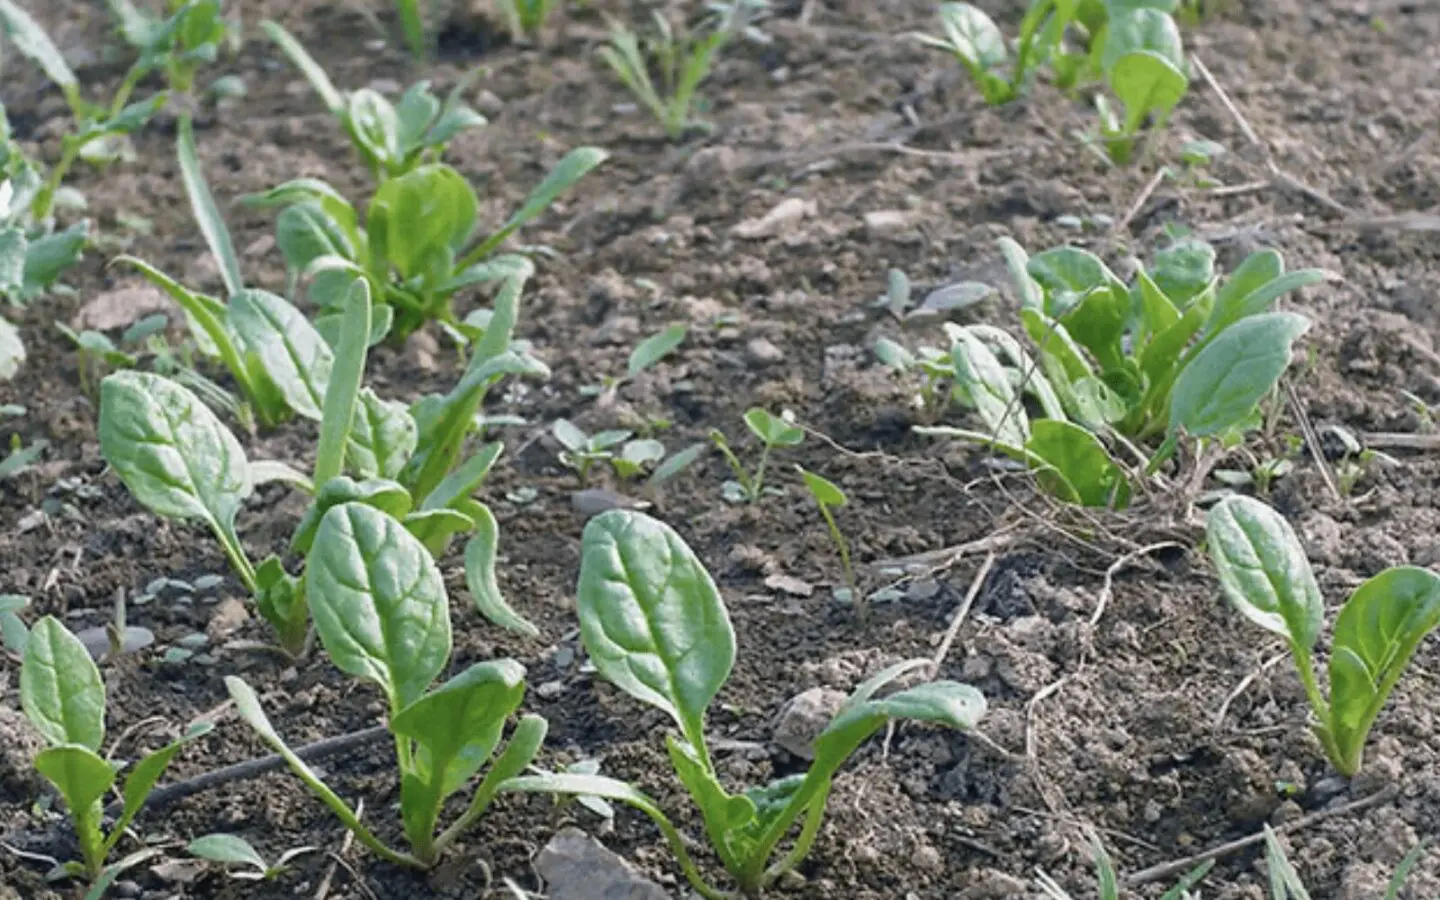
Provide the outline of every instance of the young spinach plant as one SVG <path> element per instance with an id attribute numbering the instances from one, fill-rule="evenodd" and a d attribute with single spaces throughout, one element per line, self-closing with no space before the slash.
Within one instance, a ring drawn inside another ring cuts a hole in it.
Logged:
<path id="1" fill-rule="evenodd" d="M 564 6 L 559 0 L 496 0 L 496 6 L 502 15 L 513 40 L 518 41 L 530 40 L 538 37 L 556 9 Z"/>
<path id="2" fill-rule="evenodd" d="M 465 552 L 468 585 L 481 612 L 501 626 L 533 636 L 535 629 L 504 602 L 493 574 L 499 531 L 489 508 L 473 498 L 500 454 L 503 445 L 491 443 L 466 456 L 466 444 L 485 394 L 509 374 L 546 374 L 533 359 L 516 354 L 509 345 L 522 283 L 513 281 L 500 292 L 499 319 L 454 391 L 425 397 L 408 410 L 361 385 L 370 330 L 370 300 L 363 280 L 352 284 L 338 348 L 333 352 L 301 317 L 287 326 L 287 335 L 310 350 L 300 359 L 278 351 L 270 356 L 275 382 L 321 423 L 315 466 L 310 478 L 276 463 L 248 462 L 238 440 L 191 391 L 161 376 L 132 370 L 113 374 L 102 383 L 99 433 L 102 453 L 141 505 L 166 518 L 201 521 L 217 537 L 235 571 L 288 652 L 299 656 L 308 645 L 309 621 L 306 577 L 288 575 L 280 558 L 272 555 L 257 566 L 249 559 L 235 529 L 235 516 L 258 480 L 285 480 L 314 496 L 292 539 L 292 551 L 308 558 L 316 530 L 328 508 L 346 502 L 369 503 L 394 515 L 435 555 L 443 552 L 454 535 L 473 532 Z"/>
<path id="3" fill-rule="evenodd" d="M 765 492 L 764 477 L 770 453 L 776 448 L 797 447 L 803 440 L 805 431 L 786 417 L 778 417 L 759 407 L 747 411 L 744 416 L 745 425 L 762 444 L 761 455 L 753 473 L 747 470 L 731 448 L 724 434 L 717 429 L 711 430 L 708 436 L 726 459 L 737 480 L 726 483 L 725 495 L 734 502 L 757 502 Z"/>
<path id="4" fill-rule="evenodd" d="M 921 428 L 921 432 L 962 438 L 1012 456 L 1036 470 L 1044 487 L 1062 499 L 1086 505 L 1126 505 L 1131 488 L 1126 468 L 1116 461 L 1102 438 L 1111 440 L 1152 474 L 1172 456 L 1183 437 L 1222 443 L 1259 425 L 1258 403 L 1272 391 L 1289 363 L 1292 344 L 1310 325 L 1305 316 L 1271 309 L 1281 295 L 1324 279 L 1320 270 L 1285 271 L 1281 256 L 1271 249 L 1253 253 L 1223 282 L 1215 276 L 1213 247 L 1185 238 L 1157 254 L 1153 270 L 1140 270 L 1129 287 L 1096 256 L 1074 247 L 1058 247 L 1030 258 L 1015 242 L 1003 238 L 1001 245 L 1021 300 L 1020 320 L 1038 355 L 1036 359 L 1009 333 L 992 325 L 948 326 L 954 375 L 951 396 L 977 413 L 985 429 Z M 1148 456 L 1141 445 L 1163 435 L 1161 446 Z M 1031 420 L 1025 395 L 1039 405 L 1042 416 Z"/>
<path id="5" fill-rule="evenodd" d="M 79 261 L 89 241 L 89 223 L 84 219 L 58 231 L 53 216 L 35 216 L 36 202 L 46 189 L 46 179 L 40 165 L 29 158 L 13 140 L 4 107 L 0 104 L 0 298 L 21 306 L 51 289 L 65 272 Z M 0 377 L 5 377 L 7 353 L 24 353 L 18 335 L 10 334 L 13 327 L 0 318 L 0 359 Z"/>
<path id="6" fill-rule="evenodd" d="M 303 846 L 290 849 L 282 853 L 272 865 L 266 861 L 250 842 L 239 836 L 223 833 L 213 833 L 196 838 L 187 845 L 186 850 L 192 855 L 224 866 L 228 877 L 236 881 L 273 881 L 288 871 L 292 862 L 301 856 L 316 852 L 321 848 L 313 846 Z"/>
<path id="7" fill-rule="evenodd" d="M 604 430 L 590 435 L 566 419 L 559 419 L 552 424 L 551 434 L 562 447 L 559 457 L 561 464 L 574 471 L 582 485 L 586 483 L 589 472 L 595 463 L 608 461 L 613 462 L 616 458 L 616 449 L 632 437 L 632 432 L 624 430 Z"/>
<path id="8" fill-rule="evenodd" d="M 468 181 L 455 169 L 440 163 L 427 163 L 382 183 L 369 201 L 363 225 L 358 212 L 333 187 L 313 179 L 296 179 L 250 199 L 254 205 L 283 208 L 277 220 L 277 241 L 293 277 L 313 277 L 307 292 L 324 317 L 333 315 L 351 278 L 366 278 L 373 294 L 393 312 L 392 339 L 400 341 L 432 319 L 459 335 L 472 329 L 458 319 L 451 300 L 461 291 L 516 276 L 527 277 L 534 267 L 524 255 L 495 253 L 523 225 L 540 216 L 554 201 L 606 158 L 603 150 L 585 146 L 569 152 L 500 228 L 485 236 L 479 225 L 480 200 Z"/>
<path id="9" fill-rule="evenodd" d="M 377 91 L 367 88 L 343 93 L 336 88 L 325 71 L 293 36 L 275 22 L 266 21 L 260 26 L 307 79 L 328 110 L 338 120 L 374 180 L 380 182 L 406 174 L 427 163 L 438 162 L 452 140 L 465 131 L 486 125 L 485 118 L 462 101 L 484 70 L 477 67 L 457 82 L 443 102 L 431 92 L 428 80 L 414 83 L 394 105 Z"/>
<path id="10" fill-rule="evenodd" d="M 674 28 L 660 12 L 654 12 L 655 35 L 642 41 L 635 31 L 621 24 L 612 24 L 610 45 L 599 49 L 600 56 L 641 104 L 661 125 L 668 140 L 679 140 L 690 129 L 705 126 L 693 116 L 692 108 L 699 102 L 698 89 L 713 67 L 717 54 L 738 29 L 743 29 L 748 4 L 736 3 L 723 17 L 714 17 L 694 31 Z M 651 60 L 659 74 L 659 86 L 650 74 Z"/>
<path id="11" fill-rule="evenodd" d="M 1334 767 L 1348 777 L 1360 771 L 1366 738 L 1386 701 L 1423 639 L 1440 624 L 1440 575 L 1416 566 L 1391 567 L 1361 584 L 1344 604 L 1334 626 L 1329 663 L 1329 699 L 1321 691 L 1310 657 L 1324 625 L 1324 602 L 1301 544 L 1284 518 L 1261 501 L 1238 495 L 1220 500 L 1207 515 L 1206 538 L 1224 593 L 1245 619 L 1287 640 L 1314 715 L 1313 730 Z"/>
<path id="12" fill-rule="evenodd" d="M 734 661 L 735 639 L 725 606 L 705 567 L 677 533 L 661 522 L 634 511 L 610 510 L 592 519 L 584 529 L 577 604 L 584 647 L 599 673 L 633 698 L 668 713 L 679 732 L 666 735 L 667 751 L 678 778 L 698 807 L 710 845 L 742 893 L 753 896 L 802 863 L 818 833 L 836 772 L 864 741 L 891 720 L 901 718 L 926 721 L 962 730 L 972 729 L 985 711 L 984 697 L 972 687 L 951 682 L 929 682 L 878 699 L 878 690 L 926 662 L 918 659 L 890 667 L 857 688 L 814 743 L 815 759 L 807 772 L 733 794 L 722 784 L 705 740 L 705 712 L 729 676 Z M 635 806 L 656 822 L 692 887 L 706 900 L 731 896 L 708 883 L 699 872 L 675 826 L 653 800 L 626 782 L 596 775 L 544 774 L 517 778 L 502 786 L 502 790 L 594 796 Z M 774 859 L 781 843 L 803 818 L 803 825 L 788 849 Z"/>
<path id="13" fill-rule="evenodd" d="M 865 600 L 858 589 L 856 576 L 851 560 L 849 543 L 837 524 L 832 510 L 847 505 L 848 497 L 836 484 L 797 465 L 797 469 L 820 510 L 842 563 L 850 599 L 862 617 L 867 613 Z"/>
<path id="14" fill-rule="evenodd" d="M 106 0 L 124 38 L 140 55 L 145 71 L 162 70 L 170 88 L 181 94 L 192 93 L 196 72 L 202 65 L 214 63 L 218 58 L 220 48 L 227 43 L 237 48 L 240 38 L 238 21 L 229 21 L 224 17 L 223 0 L 167 0 L 167 15 L 162 17 L 138 7 L 130 0 Z"/>
<path id="15" fill-rule="evenodd" d="M 45 616 L 35 624 L 26 643 L 20 674 L 20 697 L 24 713 L 48 745 L 35 756 L 35 768 L 57 788 L 69 809 L 81 850 L 82 860 L 64 864 L 65 873 L 88 879 L 96 886 L 113 880 L 125 866 L 123 861 L 107 868 L 106 861 L 175 755 L 191 741 L 211 731 L 208 722 L 191 726 L 180 739 L 144 757 L 132 767 L 123 784 L 123 811 L 108 835 L 103 828 L 103 800 L 118 778 L 117 767 L 100 753 L 105 736 L 105 687 L 100 673 L 87 648 L 54 617 Z"/>
<path id="16" fill-rule="evenodd" d="M 268 719 L 255 692 L 239 677 L 226 677 L 226 685 L 240 715 L 363 844 L 388 862 L 427 870 L 481 817 L 507 780 L 519 775 L 533 760 L 545 737 L 546 721 L 535 715 L 522 716 L 503 751 L 499 749 L 506 719 L 516 711 L 525 693 L 524 667 L 510 659 L 477 663 L 433 690 L 430 685 L 448 665 L 452 647 L 448 600 L 441 575 L 427 547 L 399 520 L 380 509 L 357 501 L 331 506 L 316 529 L 306 574 L 315 626 L 327 654 L 339 670 L 377 685 L 385 696 L 400 775 L 400 811 L 409 852 L 389 847 L 361 822 L 359 816 L 284 741 Z M 448 797 L 462 789 L 489 762 L 490 766 L 461 815 L 437 834 L 440 815 Z"/>
<path id="17" fill-rule="evenodd" d="M 1101 54 L 1101 64 L 1109 90 L 1121 104 L 1123 113 L 1117 115 L 1104 94 L 1098 94 L 1095 101 L 1100 120 L 1100 133 L 1109 159 L 1117 165 L 1128 165 L 1141 141 L 1146 120 L 1150 122 L 1149 135 L 1159 132 L 1188 90 L 1189 82 L 1179 29 L 1168 11 L 1160 9 L 1143 6 L 1124 10 L 1110 17 Z"/>

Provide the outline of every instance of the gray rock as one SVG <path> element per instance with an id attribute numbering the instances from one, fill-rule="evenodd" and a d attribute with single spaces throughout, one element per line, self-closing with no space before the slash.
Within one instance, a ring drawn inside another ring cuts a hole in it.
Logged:
<path id="1" fill-rule="evenodd" d="M 813 742 L 828 725 L 846 698 L 846 694 L 835 689 L 816 687 L 798 694 L 785 704 L 776 718 L 773 739 L 774 743 L 796 756 L 806 760 L 814 760 Z"/>
<path id="2" fill-rule="evenodd" d="M 570 827 L 562 830 L 553 837 L 536 858 L 534 868 L 547 885 L 546 895 L 553 900 L 669 900 L 669 895 L 658 885 L 636 874 L 623 859 L 580 830 Z"/>
<path id="3" fill-rule="evenodd" d="M 747 358 L 753 363 L 760 366 L 766 366 L 783 361 L 785 355 L 783 350 L 768 339 L 762 338 L 755 338 L 748 342 L 745 349 Z"/>

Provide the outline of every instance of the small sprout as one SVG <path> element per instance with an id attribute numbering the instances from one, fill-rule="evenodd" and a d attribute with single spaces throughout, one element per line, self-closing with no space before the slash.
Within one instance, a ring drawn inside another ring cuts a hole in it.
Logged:
<path id="1" fill-rule="evenodd" d="M 626 379 L 633 379 L 642 372 L 652 367 L 680 346 L 687 335 L 688 327 L 677 323 L 643 340 L 632 352 L 627 363 Z"/>
<path id="2" fill-rule="evenodd" d="M 654 13 L 655 35 L 642 42 L 634 31 L 618 23 L 612 25 L 610 45 L 598 49 L 601 57 L 643 106 L 661 123 L 667 138 L 677 140 L 698 123 L 692 116 L 692 108 L 697 102 L 699 85 L 708 76 L 716 55 L 736 30 L 743 27 L 750 4 L 736 3 L 724 16 L 709 22 L 698 32 L 673 28 L 659 11 Z M 658 88 L 650 73 L 651 59 L 659 70 L 660 82 Z"/>
<path id="3" fill-rule="evenodd" d="M 213 833 L 192 840 L 186 848 L 189 853 L 196 857 L 221 864 L 230 878 L 239 881 L 272 881 L 284 874 L 296 858 L 306 854 L 318 852 L 319 848 L 312 846 L 297 847 L 284 852 L 273 865 L 268 864 L 258 851 L 242 837 L 221 833 Z"/>
<path id="4" fill-rule="evenodd" d="M 858 590 L 856 577 L 851 560 L 849 544 L 836 523 L 832 510 L 846 505 L 849 499 L 840 488 L 832 482 L 797 465 L 797 469 L 819 508 L 841 559 L 849 592 L 859 614 L 863 618 L 868 612 L 864 597 Z"/>
<path id="5" fill-rule="evenodd" d="M 663 442 L 653 439 L 637 439 L 626 441 L 619 454 L 610 459 L 611 464 L 617 475 L 623 479 L 632 479 L 643 475 L 648 468 L 657 464 L 664 460 L 666 452 Z"/>
<path id="6" fill-rule="evenodd" d="M 29 597 L 15 594 L 0 594 L 0 646 L 10 653 L 18 656 L 23 654 L 30 632 L 19 615 L 29 604 Z"/>
<path id="7" fill-rule="evenodd" d="M 559 0 L 496 0 L 496 6 L 503 17 L 513 40 L 518 41 L 533 39 L 537 37 L 550 18 L 554 10 L 561 5 Z"/>
<path id="8" fill-rule="evenodd" d="M 1097 900 L 1121 900 L 1121 881 L 1112 859 L 1096 831 L 1088 826 L 1083 831 L 1090 846 L 1099 886 Z M 1189 890 L 1201 881 L 1216 863 L 1212 858 L 1201 863 L 1184 875 L 1176 885 L 1162 895 L 1161 900 L 1189 900 L 1192 896 Z M 1036 885 L 1047 900 L 1077 900 L 1074 896 L 1067 892 L 1048 874 L 1041 872 L 1036 879 Z"/>
<path id="9" fill-rule="evenodd" d="M 765 490 L 764 478 L 769 456 L 773 449 L 798 446 L 804 439 L 804 431 L 791 420 L 788 413 L 783 417 L 777 417 L 762 408 L 752 408 L 743 415 L 749 431 L 762 442 L 761 455 L 753 474 L 742 465 L 722 432 L 715 428 L 709 432 L 709 438 L 723 454 L 736 477 L 736 482 L 727 482 L 724 490 L 726 499 L 732 502 L 757 502 Z"/>
<path id="10" fill-rule="evenodd" d="M 566 419 L 558 419 L 552 425 L 551 434 L 563 447 L 558 459 L 563 465 L 575 471 L 581 484 L 586 483 L 590 470 L 596 462 L 616 460 L 614 449 L 632 437 L 632 432 L 623 430 L 606 430 L 590 435 Z"/>
<path id="11" fill-rule="evenodd" d="M 698 460 L 710 446 L 705 443 L 696 443 L 676 452 L 655 468 L 647 482 L 648 486 L 652 488 L 657 488 L 678 475 Z"/>

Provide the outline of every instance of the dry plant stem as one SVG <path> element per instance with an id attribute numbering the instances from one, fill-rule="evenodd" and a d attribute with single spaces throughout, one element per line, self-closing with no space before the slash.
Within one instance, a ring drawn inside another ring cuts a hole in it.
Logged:
<path id="1" fill-rule="evenodd" d="M 1200 863 L 1225 856 L 1263 842 L 1265 833 L 1261 832 L 1240 839 L 1222 844 L 1197 854 L 1154 866 L 1126 877 L 1125 882 L 1132 887 L 1170 878 L 1188 870 Z M 1318 811 L 1272 828 L 1277 833 L 1287 833 L 1300 830 L 1322 820 L 1362 811 L 1393 799 L 1398 793 L 1397 787 L 1392 784 L 1364 798 L 1335 808 Z"/>
<path id="2" fill-rule="evenodd" d="M 1440 450 L 1440 434 L 1425 434 L 1378 432 L 1365 432 L 1360 436 L 1364 446 L 1377 449 L 1402 449 L 1431 452 Z"/>
<path id="3" fill-rule="evenodd" d="M 278 754 L 270 755 L 209 772 L 196 777 L 160 788 L 150 794 L 144 806 L 145 810 L 154 811 L 196 794 L 234 782 L 253 778 L 285 768 L 286 763 Z M 381 725 L 346 734 L 320 740 L 296 749 L 296 755 L 308 762 L 326 758 L 380 741 L 390 734 L 386 725 Z M 112 803 L 106 810 L 107 814 L 119 815 L 120 803 Z"/>
<path id="4" fill-rule="evenodd" d="M 1134 564 L 1140 559 L 1160 550 L 1171 548 L 1184 549 L 1181 544 L 1171 541 L 1164 541 L 1151 544 L 1130 552 L 1113 562 L 1106 570 L 1102 587 L 1094 610 L 1087 624 L 1091 630 L 1095 629 L 1103 616 L 1113 592 L 1114 577 L 1122 570 Z"/>
<path id="5" fill-rule="evenodd" d="M 929 678 L 933 680 L 938 674 L 954 642 L 959 630 L 985 583 L 996 559 L 996 552 L 991 550 L 978 571 L 960 605 L 956 610 L 939 646 L 931 662 Z"/>
<path id="6" fill-rule="evenodd" d="M 1145 203 L 1158 187 L 1166 174 L 1166 170 L 1162 167 L 1153 174 L 1120 219 L 1115 224 L 1110 231 L 1113 237 L 1124 233 Z"/>
<path id="7" fill-rule="evenodd" d="M 1237 699 L 1261 676 L 1290 655 L 1288 648 L 1270 657 L 1255 670 L 1246 675 L 1240 682 L 1227 696 L 1218 710 L 1211 728 L 1217 733 L 1222 726 L 1231 705 Z"/>
<path id="8" fill-rule="evenodd" d="M 1344 499 L 1329 462 L 1325 457 L 1319 438 L 1292 382 L 1287 377 L 1282 383 L 1290 408 L 1300 427 L 1306 443 L 1333 500 L 1342 503 Z"/>

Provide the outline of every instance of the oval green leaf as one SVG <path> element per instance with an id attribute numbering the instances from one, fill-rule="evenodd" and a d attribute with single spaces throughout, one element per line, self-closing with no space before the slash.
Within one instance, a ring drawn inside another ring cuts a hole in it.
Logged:
<path id="1" fill-rule="evenodd" d="M 1171 399 L 1169 426 L 1172 434 L 1182 428 L 1192 437 L 1211 436 L 1227 430 L 1244 420 L 1258 401 L 1273 388 L 1289 364 L 1293 342 L 1309 328 L 1310 320 L 1298 314 L 1279 312 L 1245 318 L 1226 329 L 1194 357 L 1176 379 Z"/>
<path id="2" fill-rule="evenodd" d="M 20 673 L 20 695 L 22 706 L 28 718 L 50 745 L 74 744 L 98 752 L 104 740 L 105 692 L 101 675 L 86 647 L 53 616 L 44 616 L 35 624 L 27 641 Z"/>
<path id="3" fill-rule="evenodd" d="M 1237 495 L 1224 498 L 1209 511 L 1206 521 L 1206 540 L 1224 592 L 1240 614 L 1259 626 L 1289 639 L 1295 646 L 1306 652 L 1314 646 L 1323 624 L 1324 602 L 1302 546 L 1286 520 L 1268 505 L 1252 498 Z"/>
<path id="4" fill-rule="evenodd" d="M 539 629 L 509 606 L 500 590 L 496 573 L 496 562 L 498 543 L 498 526 L 491 511 L 482 504 L 477 504 L 474 518 L 475 534 L 467 543 L 464 554 L 464 566 L 467 586 L 480 613 L 487 619 L 498 626 L 532 638 L 540 636 Z"/>

